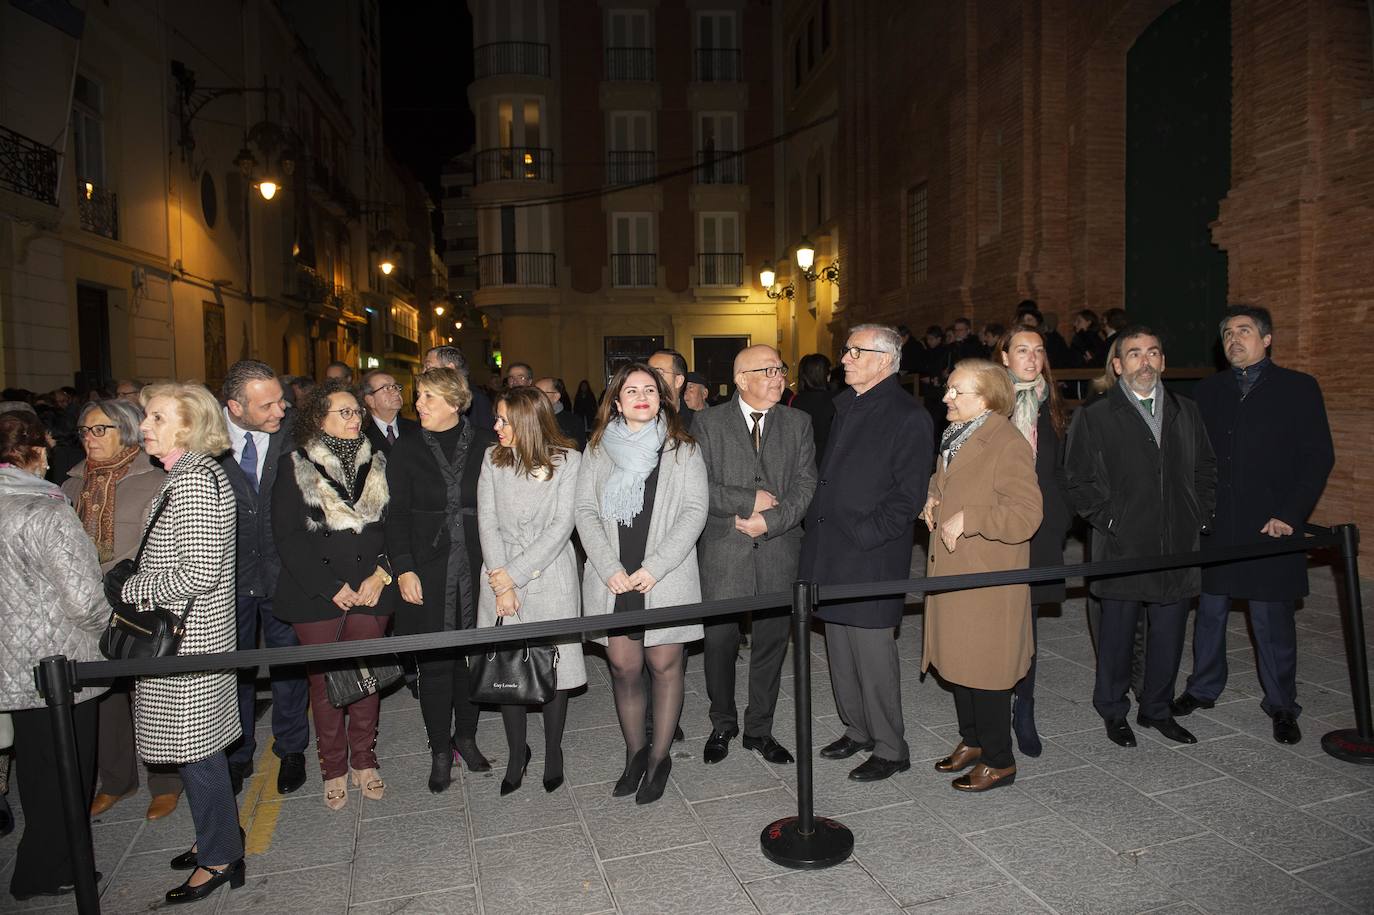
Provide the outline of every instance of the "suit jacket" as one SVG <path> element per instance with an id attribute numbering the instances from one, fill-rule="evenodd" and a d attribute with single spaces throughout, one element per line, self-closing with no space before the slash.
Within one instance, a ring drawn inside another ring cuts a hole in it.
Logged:
<path id="1" fill-rule="evenodd" d="M 1321 390 L 1313 376 L 1268 364 L 1243 399 L 1234 373 L 1228 369 L 1201 382 L 1194 393 L 1218 461 L 1216 516 L 1210 545 L 1221 546 L 1272 542 L 1261 530 L 1272 516 L 1290 525 L 1298 538 L 1323 491 L 1335 457 Z M 1295 553 L 1204 568 L 1202 575 L 1203 592 L 1270 601 L 1295 600 L 1308 594 L 1307 554 Z"/>
<path id="2" fill-rule="evenodd" d="M 565 409 L 555 415 L 556 422 L 563 434 L 575 443 L 579 452 L 585 449 L 587 438 L 586 427 L 582 417 L 565 408 Z"/>
<path id="3" fill-rule="evenodd" d="M 236 557 L 237 561 L 236 585 L 237 595 L 272 598 L 281 567 L 272 526 L 272 497 L 281 455 L 292 450 L 291 423 L 287 419 L 276 433 L 271 433 L 257 491 L 252 488 L 230 449 L 216 458 L 224 471 L 234 494 L 237 511 Z"/>
<path id="4" fill-rule="evenodd" d="M 808 510 L 798 577 L 824 584 L 856 583 L 909 578 L 916 517 L 924 506 L 934 449 L 933 423 L 927 410 L 900 386 L 897 376 L 890 376 L 860 396 L 851 388 L 835 397 L 836 416 L 819 472 L 818 487 Z M 873 628 L 895 627 L 901 620 L 905 596 L 897 596 L 823 604 L 816 615 L 829 622 Z"/>
<path id="5" fill-rule="evenodd" d="M 373 419 L 370 416 L 364 420 L 363 431 L 370 444 L 372 452 L 376 454 L 389 454 L 393 446 L 386 438 Z M 398 415 L 394 421 L 397 428 L 397 440 L 405 436 L 417 434 L 421 428 L 419 422 Z"/>
<path id="6" fill-rule="evenodd" d="M 738 394 L 726 402 L 698 413 L 692 430 L 706 464 L 709 484 L 709 512 L 699 545 L 703 599 L 710 600 L 788 590 L 796 578 L 802 535 L 801 522 L 817 485 L 811 423 L 807 413 L 777 404 L 766 413 L 760 450 L 755 452 L 747 419 L 742 414 Z M 757 489 L 772 492 L 780 504 L 761 513 L 769 530 L 755 539 L 735 529 L 735 517 L 747 518 L 752 514 Z"/>
<path id="7" fill-rule="evenodd" d="M 465 420 L 471 422 L 478 431 L 491 431 L 494 425 L 495 415 L 492 402 L 486 391 L 476 386 L 471 386 L 471 402 L 468 409 L 463 415 Z"/>

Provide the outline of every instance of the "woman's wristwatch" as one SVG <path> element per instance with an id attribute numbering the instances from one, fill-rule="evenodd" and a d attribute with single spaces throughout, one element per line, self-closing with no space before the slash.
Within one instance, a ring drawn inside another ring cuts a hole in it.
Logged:
<path id="1" fill-rule="evenodd" d="M 383 586 L 388 586 L 392 584 L 394 579 L 391 572 L 389 560 L 385 554 L 380 554 L 377 558 L 377 567 L 373 574 L 380 574 L 383 581 Z"/>

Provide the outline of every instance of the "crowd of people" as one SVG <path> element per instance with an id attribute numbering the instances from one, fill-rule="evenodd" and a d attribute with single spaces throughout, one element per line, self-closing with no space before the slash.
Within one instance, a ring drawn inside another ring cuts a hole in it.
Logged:
<path id="1" fill-rule="evenodd" d="M 777 350 L 756 344 L 736 355 L 731 397 L 708 407 L 708 384 L 672 349 L 618 367 L 599 399 L 585 381 L 571 398 L 560 380 L 513 362 L 499 389 L 474 387 L 459 349 L 430 349 L 414 382 L 416 421 L 402 416 L 403 387 L 391 373 L 331 363 L 322 382 L 282 376 L 258 360 L 233 364 L 216 396 L 199 383 L 120 384 L 79 406 L 74 393 L 35 405 L 8 391 L 0 415 L 0 606 L 6 620 L 0 706 L 12 720 L 15 765 L 24 809 L 57 811 L 59 791 L 49 719 L 28 670 L 44 654 L 94 661 L 111 612 L 101 575 L 121 560 L 138 557 L 117 598 L 186 613 L 180 654 L 314 644 L 603 615 L 586 641 L 602 645 L 624 742 L 624 768 L 609 794 L 649 805 L 664 795 L 682 711 L 688 646 L 701 642 L 710 720 L 703 764 L 726 759 L 735 739 L 773 765 L 795 762 L 773 728 L 789 625 L 786 610 L 752 614 L 746 709 L 735 704 L 741 624 L 736 616 L 646 628 L 615 626 L 615 613 L 784 591 L 797 577 L 828 585 L 907 579 L 919 520 L 929 536 L 927 574 L 980 573 L 1059 564 L 1074 515 L 1089 525 L 1094 559 L 1140 557 L 1300 535 L 1335 459 L 1316 380 L 1270 362 L 1273 325 L 1264 308 L 1233 306 L 1219 326 L 1229 368 L 1199 384 L 1192 400 L 1166 388 L 1163 338 L 1148 328 L 1080 312 L 1071 343 L 1029 302 L 1008 328 L 986 327 L 981 341 L 965 318 L 914 343 L 903 327 L 854 326 L 841 349 L 838 380 L 823 353 L 800 359 L 796 390 Z M 1226 683 L 1226 617 L 1232 599 L 1249 601 L 1264 701 L 1279 742 L 1299 741 L 1294 610 L 1307 588 L 1303 554 L 1252 562 L 1093 579 L 1089 589 L 1102 605 L 1090 622 L 1099 657 L 1093 700 L 1112 743 L 1134 746 L 1128 715 L 1134 690 L 1138 723 L 1184 744 L 1195 740 L 1178 719 L 1215 703 Z M 194 843 L 169 866 L 190 873 L 165 901 L 192 902 L 246 878 L 236 798 L 254 767 L 256 671 L 217 671 L 142 678 L 80 691 L 74 716 L 82 773 L 97 816 L 149 782 L 149 819 L 167 816 L 184 793 L 195 825 Z M 935 767 L 961 792 L 983 792 L 1015 781 L 1015 756 L 1042 752 L 1034 718 L 1037 615 L 1066 596 L 1063 581 L 934 592 L 925 599 L 922 665 L 951 690 L 961 740 Z M 867 753 L 848 778 L 873 782 L 909 769 L 896 641 L 903 596 L 826 601 L 819 608 L 842 735 L 818 751 L 830 761 Z M 270 669 L 278 793 L 302 787 L 312 719 L 327 808 L 346 808 L 351 789 L 372 801 L 384 800 L 376 693 L 339 708 L 329 697 L 324 667 Z M 447 791 L 455 764 L 487 772 L 465 649 L 419 651 L 413 676 L 431 756 L 428 790 Z M 543 705 L 500 705 L 507 747 L 500 794 L 521 790 L 530 760 L 527 714 L 543 714 L 543 790 L 564 785 L 563 733 L 571 695 L 588 681 L 583 639 L 557 639 L 556 683 Z M 60 817 L 28 816 L 9 890 L 18 899 L 70 891 L 76 879 Z M 1108 383 L 1070 418 L 1052 367 L 1102 364 Z M 1174 696 L 1191 599 L 1199 597 L 1192 676 Z M 939 419 L 902 385 L 904 367 L 938 389 Z M 84 454 L 54 480 L 58 436 L 73 434 Z"/>

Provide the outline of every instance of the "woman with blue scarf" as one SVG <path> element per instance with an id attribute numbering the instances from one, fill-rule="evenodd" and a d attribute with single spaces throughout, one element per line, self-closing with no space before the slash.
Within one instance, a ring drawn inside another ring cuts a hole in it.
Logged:
<path id="1" fill-rule="evenodd" d="M 583 582 L 584 616 L 694 603 L 700 600 L 700 586 L 695 544 L 705 526 L 709 502 L 706 466 L 692 438 L 684 431 L 661 375 L 645 364 L 633 363 L 620 367 L 609 384 L 583 458 L 576 494 L 577 529 L 588 559 Z M 682 644 L 704 638 L 700 623 L 646 629 L 614 630 L 596 640 L 607 647 L 617 711 L 626 743 L 626 766 L 612 793 L 616 798 L 635 794 L 637 803 L 648 804 L 662 796 L 671 768 L 670 750 L 685 692 L 685 655 Z M 644 731 L 649 700 L 653 702 L 653 735 L 649 741 Z M 648 666 L 652 687 L 646 694 L 642 671 Z"/>

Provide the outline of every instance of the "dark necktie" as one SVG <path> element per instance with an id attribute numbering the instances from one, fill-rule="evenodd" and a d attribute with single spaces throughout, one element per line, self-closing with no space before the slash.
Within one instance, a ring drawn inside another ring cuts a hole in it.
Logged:
<path id="1" fill-rule="evenodd" d="M 761 449 L 761 420 L 765 414 L 758 412 L 751 412 L 751 416 L 753 423 L 751 430 L 751 434 L 754 448 L 757 454 Z"/>
<path id="2" fill-rule="evenodd" d="M 1153 405 L 1154 397 L 1147 397 L 1142 399 L 1140 401 L 1146 412 L 1153 416 Z"/>
<path id="3" fill-rule="evenodd" d="M 257 464 L 258 460 L 255 441 L 251 432 L 245 432 L 245 443 L 240 456 L 239 462 L 243 472 L 254 492 L 258 490 Z"/>
<path id="4" fill-rule="evenodd" d="M 394 444 L 396 438 L 396 434 L 394 430 L 394 426 L 388 423 L 386 430 L 386 439 L 389 445 Z"/>

